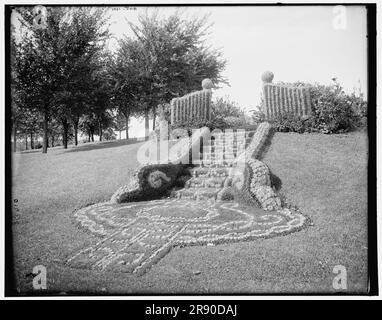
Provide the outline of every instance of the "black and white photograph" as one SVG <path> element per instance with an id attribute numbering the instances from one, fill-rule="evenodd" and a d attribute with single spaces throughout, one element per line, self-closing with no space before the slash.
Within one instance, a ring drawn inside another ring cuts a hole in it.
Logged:
<path id="1" fill-rule="evenodd" d="M 376 130 L 376 56 L 375 4 L 239 4 L 135 3 L 103 4 L 88 2 L 81 4 L 5 4 L 5 170 L 6 174 L 5 199 L 5 287 L 8 296 L 149 296 L 292 295 L 377 295 Z M 187 310 L 191 315 L 220 314 L 236 317 L 236 305 L 226 303 Z M 182 310 L 156 307 L 150 304 L 144 315 L 166 315 L 176 317 Z"/>

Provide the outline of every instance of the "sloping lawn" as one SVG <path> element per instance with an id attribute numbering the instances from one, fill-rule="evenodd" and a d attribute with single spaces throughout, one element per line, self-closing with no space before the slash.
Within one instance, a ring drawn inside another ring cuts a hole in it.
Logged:
<path id="1" fill-rule="evenodd" d="M 46 265 L 48 290 L 57 293 L 76 293 L 81 292 L 105 294 L 114 293 L 126 294 L 143 293 L 147 294 L 160 293 L 280 293 L 335 292 L 332 286 L 334 265 L 346 266 L 348 279 L 348 292 L 366 293 L 367 284 L 367 134 L 357 133 L 335 135 L 275 133 L 270 147 L 263 160 L 282 181 L 280 192 L 312 220 L 314 225 L 295 233 L 270 239 L 222 245 L 175 248 L 142 276 L 107 271 L 103 272 L 70 268 L 62 263 L 73 253 L 99 240 L 93 235 L 78 227 L 73 217 L 73 211 L 88 204 L 108 200 L 116 189 L 127 182 L 137 165 L 136 153 L 141 143 L 125 144 L 118 142 L 109 142 L 99 147 L 82 146 L 65 150 L 57 148 L 44 155 L 37 152 L 18 154 L 14 156 L 14 175 L 13 196 L 18 199 L 19 211 L 14 213 L 13 223 L 16 284 L 21 293 L 32 291 L 32 268 L 37 265 Z"/>

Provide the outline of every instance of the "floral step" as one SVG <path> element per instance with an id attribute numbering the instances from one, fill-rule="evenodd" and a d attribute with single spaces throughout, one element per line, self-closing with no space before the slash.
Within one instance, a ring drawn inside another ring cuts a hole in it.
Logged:
<path id="1" fill-rule="evenodd" d="M 226 144 L 231 144 L 235 146 L 236 145 L 241 143 L 244 144 L 248 144 L 251 140 L 255 132 L 256 131 L 250 131 L 252 132 L 247 132 L 245 133 L 247 134 L 238 136 L 235 134 L 232 136 L 221 134 L 215 135 L 212 140 L 208 139 L 203 141 L 203 145 L 207 147 L 212 146 L 222 147 Z"/>
<path id="2" fill-rule="evenodd" d="M 214 168 L 206 167 L 195 167 L 189 170 L 192 177 L 227 177 L 229 174 L 229 168 L 225 167 L 218 167 Z"/>
<path id="3" fill-rule="evenodd" d="M 200 177 L 193 177 L 185 183 L 185 188 L 220 188 L 224 186 L 224 183 L 226 179 L 226 177 L 219 177 L 204 176 Z"/>
<path id="4" fill-rule="evenodd" d="M 243 152 L 245 148 L 245 146 L 244 145 L 236 146 L 228 145 L 223 146 L 225 147 L 217 146 L 204 146 L 200 153 L 201 155 L 206 154 L 221 154 L 232 153 Z"/>
<path id="5" fill-rule="evenodd" d="M 193 188 L 195 189 L 190 188 L 186 188 L 184 189 L 176 190 L 172 192 L 171 196 L 180 199 L 185 199 L 202 200 L 211 199 L 216 200 L 218 194 L 221 190 L 221 188 Z"/>
<path id="6" fill-rule="evenodd" d="M 223 167 L 227 168 L 232 167 L 235 159 L 233 156 L 232 158 L 220 159 L 216 159 L 202 160 L 198 162 L 202 167 L 211 168 L 216 168 Z"/>
<path id="7" fill-rule="evenodd" d="M 224 152 L 209 152 L 201 153 L 200 156 L 200 161 L 208 162 L 209 161 L 230 160 L 243 152 L 244 152 L 244 148 L 241 152 L 236 152 L 238 151 L 233 152 L 232 150 L 228 150 Z"/>
<path id="8" fill-rule="evenodd" d="M 192 163 L 202 168 L 210 169 L 215 168 L 224 168 L 228 169 L 232 167 L 233 167 L 235 158 L 219 159 L 218 157 L 217 159 L 213 158 L 214 159 L 208 159 L 194 160 Z"/>
<path id="9" fill-rule="evenodd" d="M 215 139 L 218 138 L 229 138 L 238 136 L 237 131 L 233 131 L 229 132 L 230 131 L 224 131 L 226 132 L 221 132 L 212 134 L 212 135 Z M 256 130 L 246 130 L 245 132 L 245 136 L 248 137 L 253 135 L 254 133 L 255 135 Z M 240 132 L 239 135 L 242 135 L 242 132 Z"/>

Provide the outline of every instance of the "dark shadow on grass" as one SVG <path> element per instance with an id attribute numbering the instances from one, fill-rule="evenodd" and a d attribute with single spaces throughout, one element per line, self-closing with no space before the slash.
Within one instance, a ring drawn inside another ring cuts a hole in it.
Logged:
<path id="1" fill-rule="evenodd" d="M 42 153 L 42 149 L 40 148 L 36 149 L 32 149 L 20 151 L 18 151 L 15 153 L 12 154 L 23 154 L 38 153 Z M 47 149 L 50 150 L 50 148 Z"/>
<path id="2" fill-rule="evenodd" d="M 279 191 L 280 190 L 282 186 L 282 182 L 280 178 L 277 175 L 273 174 L 270 170 L 270 174 L 271 186 L 274 187 L 275 187 L 276 191 Z"/>
<path id="3" fill-rule="evenodd" d="M 62 149 L 62 153 L 68 153 L 75 152 L 88 151 L 100 149 L 110 148 L 117 147 L 139 143 L 144 141 L 142 141 L 135 139 L 131 139 L 127 140 L 118 140 L 99 142 L 96 143 L 82 144 L 76 147 L 72 147 L 67 149 Z"/>
<path id="4" fill-rule="evenodd" d="M 100 149 L 117 147 L 143 142 L 144 140 L 131 139 L 127 140 L 126 139 L 122 140 L 113 140 L 98 142 L 83 143 L 76 146 L 72 145 L 68 145 L 68 149 L 64 149 L 63 146 L 48 147 L 48 153 L 55 151 L 59 151 L 60 154 L 65 153 L 85 151 L 95 150 Z M 42 153 L 42 147 L 37 149 L 31 149 L 17 152 L 17 154 L 29 154 L 36 153 L 34 154 Z"/>

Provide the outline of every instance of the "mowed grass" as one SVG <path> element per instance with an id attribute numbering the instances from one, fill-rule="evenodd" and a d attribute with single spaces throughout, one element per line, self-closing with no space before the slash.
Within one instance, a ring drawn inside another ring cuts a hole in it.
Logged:
<path id="1" fill-rule="evenodd" d="M 218 293 L 335 293 L 332 284 L 334 276 L 333 266 L 344 265 L 347 271 L 347 293 L 366 293 L 367 287 L 367 137 L 366 133 L 355 133 L 336 135 L 276 133 L 271 145 L 263 159 L 282 182 L 280 193 L 300 208 L 302 212 L 311 218 L 313 225 L 301 231 L 280 237 L 224 245 L 175 248 L 142 276 L 107 271 L 101 272 L 66 267 L 64 261 L 79 250 L 100 239 L 78 227 L 73 217 L 73 210 L 88 204 L 108 200 L 118 187 L 127 183 L 137 165 L 136 152 L 142 143 L 124 145 L 119 142 L 107 142 L 101 148 L 85 146 L 64 150 L 59 148 L 52 150 L 46 155 L 34 152 L 15 155 L 13 196 L 18 199 L 19 212 L 14 212 L 13 224 L 16 284 L 21 293 L 32 292 L 32 268 L 37 265 L 47 266 L 47 283 L 49 292 L 116 294 L 195 293 L 209 294 Z"/>

